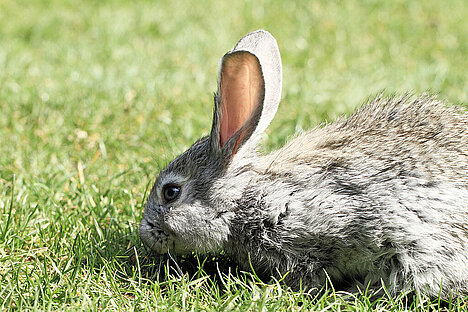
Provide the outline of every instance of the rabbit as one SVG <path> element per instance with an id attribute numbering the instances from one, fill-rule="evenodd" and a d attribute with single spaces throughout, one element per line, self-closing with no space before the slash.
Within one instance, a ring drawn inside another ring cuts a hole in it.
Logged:
<path id="1" fill-rule="evenodd" d="M 460 108 L 448 107 L 432 95 L 377 96 L 369 101 L 350 116 L 297 135 L 283 147 L 265 156 L 258 151 L 259 139 L 275 115 L 281 97 L 282 81 L 282 65 L 276 40 L 267 31 L 259 30 L 246 35 L 221 59 L 211 132 L 167 165 L 157 178 L 148 198 L 139 229 L 142 242 L 157 254 L 218 253 L 221 249 L 242 267 L 252 267 L 257 273 L 283 277 L 286 284 L 292 288 L 320 289 L 329 279 L 335 285 L 385 286 L 393 296 L 405 291 L 416 291 L 434 297 L 468 296 L 468 114 Z"/>

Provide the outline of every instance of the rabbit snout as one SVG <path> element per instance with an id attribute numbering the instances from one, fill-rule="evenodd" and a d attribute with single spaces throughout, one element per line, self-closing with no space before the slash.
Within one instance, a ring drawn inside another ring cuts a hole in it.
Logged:
<path id="1" fill-rule="evenodd" d="M 159 254 L 162 254 L 167 252 L 169 248 L 169 241 L 170 235 L 165 231 L 161 228 L 159 223 L 143 218 L 140 225 L 139 230 L 140 236 L 144 244 L 148 246 L 151 250 Z"/>

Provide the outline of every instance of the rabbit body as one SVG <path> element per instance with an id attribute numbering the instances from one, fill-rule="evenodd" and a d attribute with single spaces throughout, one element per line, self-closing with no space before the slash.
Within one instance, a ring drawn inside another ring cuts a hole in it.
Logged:
<path id="1" fill-rule="evenodd" d="M 261 31 L 245 36 L 233 50 L 223 58 L 211 135 L 200 140 L 169 164 L 160 174 L 148 199 L 140 229 L 141 239 L 157 253 L 215 252 L 222 249 L 245 267 L 252 265 L 258 273 L 283 276 L 290 286 L 321 287 L 328 278 L 336 285 L 380 285 L 382 280 L 392 293 L 415 289 L 433 296 L 468 296 L 468 115 L 454 108 L 448 108 L 431 96 L 378 98 L 370 101 L 348 118 L 306 132 L 289 141 L 284 147 L 267 155 L 258 154 L 256 148 L 259 137 L 274 115 L 281 88 L 281 70 L 276 59 L 276 43 L 268 33 Z M 235 98 L 248 102 L 246 118 L 232 121 L 224 119 L 230 114 L 226 94 L 235 94 Z M 246 85 L 237 86 L 238 76 L 247 77 L 247 88 L 257 88 L 256 93 L 235 93 Z M 173 187 L 181 193 L 175 199 L 167 200 L 167 187 Z M 234 71 L 236 79 L 229 78 Z M 258 74 L 255 65 L 262 70 Z"/>
<path id="2" fill-rule="evenodd" d="M 370 282 L 380 284 L 381 278 L 393 293 L 416 288 L 437 297 L 441 284 L 446 298 L 451 291 L 468 295 L 468 118 L 444 107 L 433 98 L 423 97 L 412 99 L 404 97 L 387 99 L 377 98 L 349 118 L 306 133 L 289 142 L 285 147 L 266 156 L 250 156 L 251 163 L 235 168 L 216 184 L 217 197 L 222 197 L 226 184 L 245 185 L 235 204 L 237 210 L 231 226 L 231 236 L 224 249 L 247 266 L 251 262 L 256 271 L 278 269 L 280 274 L 288 273 L 285 280 L 291 285 L 298 286 L 302 278 L 302 285 L 316 287 L 325 284 L 326 273 L 334 283 L 358 282 L 366 285 Z"/>

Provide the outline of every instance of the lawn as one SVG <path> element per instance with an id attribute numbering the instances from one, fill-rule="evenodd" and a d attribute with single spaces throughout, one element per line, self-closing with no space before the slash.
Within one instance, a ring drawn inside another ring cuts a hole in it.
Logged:
<path id="1" fill-rule="evenodd" d="M 393 298 L 386 295 L 371 301 L 369 294 L 345 294 L 335 291 L 329 284 L 319 296 L 290 290 L 279 281 L 259 281 L 254 274 L 240 272 L 227 259 L 198 256 L 164 261 L 150 255 L 141 244 L 136 232 L 148 191 L 161 168 L 198 138 L 209 132 L 219 59 L 242 35 L 259 28 L 267 29 L 277 38 L 282 55 L 284 76 L 283 95 L 277 116 L 267 131 L 264 142 L 265 150 L 277 148 L 296 132 L 349 113 L 369 97 L 383 90 L 388 94 L 408 91 L 419 93 L 429 90 L 452 104 L 468 104 L 468 12 L 466 2 L 461 0 L 389 1 L 212 1 L 137 1 L 1 0 L 0 5 L 0 310 L 254 310 L 415 310 L 425 311 L 435 309 L 466 310 L 466 300 L 443 303 L 411 294 Z"/>

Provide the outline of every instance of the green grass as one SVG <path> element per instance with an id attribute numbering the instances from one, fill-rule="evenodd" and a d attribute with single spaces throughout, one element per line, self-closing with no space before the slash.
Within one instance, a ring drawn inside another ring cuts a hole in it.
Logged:
<path id="1" fill-rule="evenodd" d="M 148 190 L 161 168 L 196 139 L 209 131 L 219 58 L 245 33 L 260 28 L 268 29 L 278 40 L 284 64 L 283 98 L 277 117 L 267 131 L 266 150 L 276 148 L 297 131 L 350 112 L 368 97 L 384 89 L 389 93 L 411 91 L 421 93 L 428 89 L 453 103 L 468 103 L 468 13 L 465 1 L 273 1 L 63 1 L 1 0 L 0 10 L 0 309 L 5 310 L 284 310 L 413 310 L 426 311 L 439 309 L 439 302 L 409 294 L 394 298 L 385 295 L 372 302 L 369 294 L 349 295 L 337 293 L 330 286 L 318 296 L 289 290 L 278 281 L 258 281 L 255 275 L 240 272 L 222 258 L 178 259 L 179 266 L 151 257 L 141 244 L 136 232 Z M 466 300 L 443 304 L 445 309 L 466 311 Z"/>

